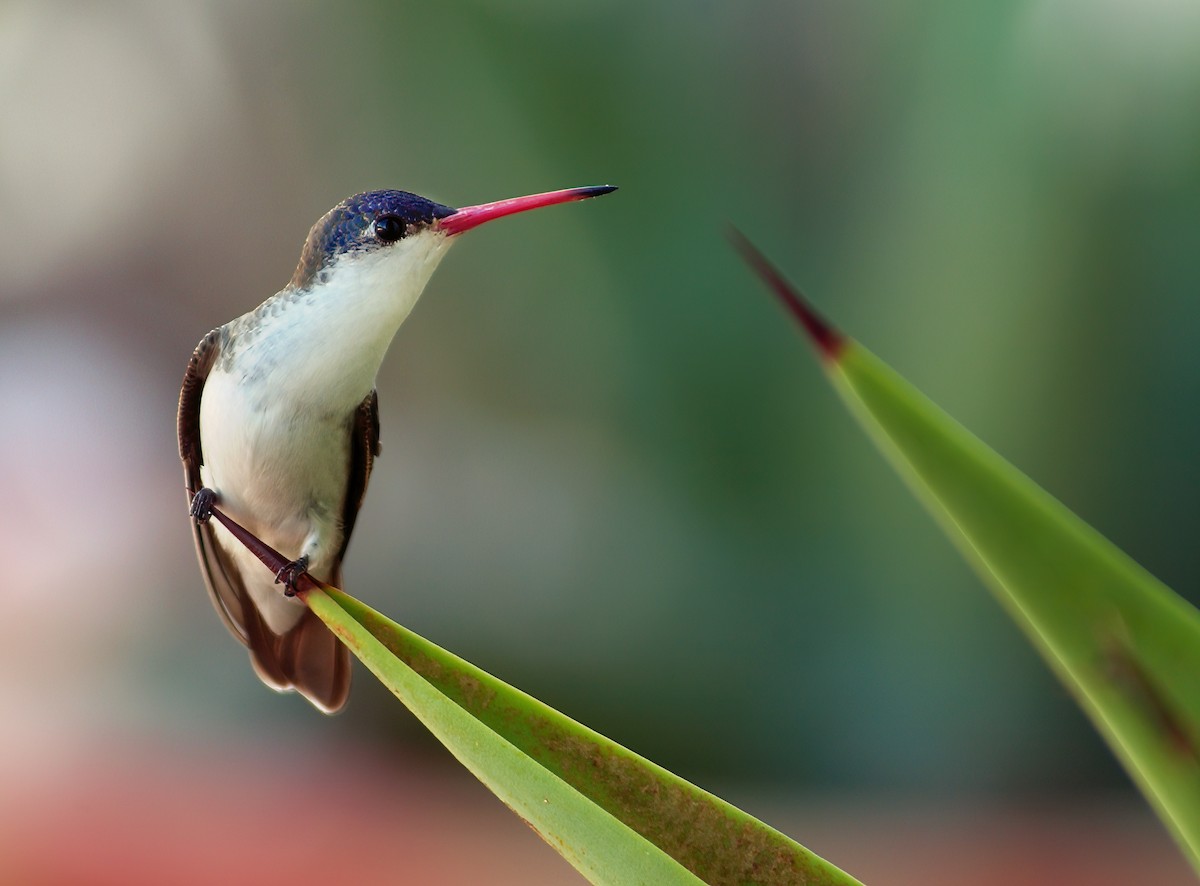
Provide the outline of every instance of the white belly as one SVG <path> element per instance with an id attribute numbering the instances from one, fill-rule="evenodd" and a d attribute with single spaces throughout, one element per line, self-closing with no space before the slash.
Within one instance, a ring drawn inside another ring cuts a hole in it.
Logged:
<path id="1" fill-rule="evenodd" d="M 289 560 L 310 554 L 309 572 L 318 579 L 330 581 L 342 540 L 341 518 L 348 475 L 351 410 L 326 411 L 291 397 L 255 396 L 280 391 L 266 380 L 251 386 L 250 394 L 240 382 L 241 374 L 214 369 L 206 383 L 201 402 L 200 427 L 203 459 L 202 482 L 218 494 L 218 507 Z M 301 601 L 284 597 L 269 570 L 217 524 L 216 539 L 238 564 L 248 591 L 274 633 L 282 633 L 294 625 L 304 611 Z"/>

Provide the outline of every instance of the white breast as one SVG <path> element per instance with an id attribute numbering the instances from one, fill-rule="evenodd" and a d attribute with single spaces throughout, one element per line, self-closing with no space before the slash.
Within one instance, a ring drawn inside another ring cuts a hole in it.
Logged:
<path id="1" fill-rule="evenodd" d="M 309 291 L 281 293 L 242 320 L 230 324 L 232 339 L 206 381 L 200 407 L 200 433 L 203 456 L 202 481 L 217 492 L 221 509 L 289 559 L 299 557 L 302 546 L 316 534 L 320 542 L 309 571 L 327 581 L 342 542 L 340 520 L 348 476 L 351 421 L 357 409 L 373 388 L 376 375 L 391 341 L 451 241 L 431 231 L 365 255 L 347 255 L 333 263 Z M 282 634 L 302 613 L 302 603 L 282 597 L 269 572 L 218 526 L 217 538 L 229 554 L 237 559 L 248 588 L 272 630 Z"/>

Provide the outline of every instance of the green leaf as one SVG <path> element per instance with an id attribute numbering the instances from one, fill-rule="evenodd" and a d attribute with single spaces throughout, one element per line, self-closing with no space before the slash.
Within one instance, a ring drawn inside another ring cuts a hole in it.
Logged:
<path id="1" fill-rule="evenodd" d="M 472 772 L 587 878 L 596 884 L 727 884 L 731 886 L 806 884 L 850 886 L 859 882 L 755 818 L 637 755 L 404 628 L 341 591 L 319 584 L 302 574 L 299 594 L 316 614 L 431 731 Z M 276 573 L 287 560 L 215 508 L 212 515 Z"/>
<path id="2" fill-rule="evenodd" d="M 315 591 L 309 593 L 307 603 L 370 669 L 443 742 L 460 761 L 592 882 L 690 884 L 701 882 L 678 863 L 610 815 L 602 814 L 588 799 L 465 710 L 457 700 L 392 654 L 387 647 L 340 606 L 349 604 L 348 598 Z M 460 698 L 492 693 L 464 671 L 427 659 L 415 663 L 449 682 Z"/>
<path id="3" fill-rule="evenodd" d="M 714 884 L 850 884 L 858 882 L 758 820 L 583 726 L 402 627 L 340 591 L 309 593 L 308 604 L 394 694 L 483 782 L 592 882 L 619 884 L 709 883 Z"/>
<path id="4" fill-rule="evenodd" d="M 837 392 L 1075 696 L 1200 871 L 1200 613 L 952 419 L 876 357 L 829 326 L 752 246 L 738 236 L 737 245 L 799 320 L 815 344 Z"/>

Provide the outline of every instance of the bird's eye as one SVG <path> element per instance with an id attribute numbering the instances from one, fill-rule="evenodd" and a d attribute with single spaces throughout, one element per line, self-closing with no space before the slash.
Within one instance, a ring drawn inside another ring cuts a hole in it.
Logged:
<path id="1" fill-rule="evenodd" d="M 399 219 L 393 216 L 382 216 L 374 222 L 374 233 L 379 240 L 386 243 L 394 242 L 404 237 L 406 230 L 406 225 Z"/>

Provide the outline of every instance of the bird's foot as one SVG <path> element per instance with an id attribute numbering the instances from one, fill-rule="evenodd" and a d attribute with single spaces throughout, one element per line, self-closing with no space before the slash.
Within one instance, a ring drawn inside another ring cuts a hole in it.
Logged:
<path id="1" fill-rule="evenodd" d="M 297 583 L 300 577 L 306 573 L 310 559 L 306 555 L 283 566 L 276 575 L 275 584 L 283 583 L 285 585 L 284 594 L 288 597 L 295 596 L 297 589 Z"/>
<path id="2" fill-rule="evenodd" d="M 193 495 L 189 511 L 191 517 L 195 519 L 197 523 L 204 524 L 211 518 L 213 508 L 217 500 L 217 495 L 215 491 L 207 487 L 203 487 Z"/>

